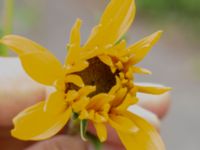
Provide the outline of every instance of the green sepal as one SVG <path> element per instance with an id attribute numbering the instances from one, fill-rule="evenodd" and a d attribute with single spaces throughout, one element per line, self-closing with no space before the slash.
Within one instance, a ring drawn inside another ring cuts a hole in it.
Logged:
<path id="1" fill-rule="evenodd" d="M 88 122 L 87 120 L 81 120 L 80 123 L 80 134 L 83 141 L 87 141 L 88 139 L 87 138 L 87 134 L 86 136 Z"/>

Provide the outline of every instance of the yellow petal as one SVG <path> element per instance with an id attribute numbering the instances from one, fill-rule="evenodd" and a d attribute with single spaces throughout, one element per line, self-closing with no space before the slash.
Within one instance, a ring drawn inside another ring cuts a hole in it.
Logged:
<path id="1" fill-rule="evenodd" d="M 105 46 L 109 44 L 114 45 L 126 32 L 129 28 L 134 18 L 135 14 L 135 4 L 134 0 L 111 0 L 111 1 L 105 10 L 100 21 L 99 25 L 94 28 L 85 46 L 87 48 L 92 48 L 96 46 L 100 46 L 101 47 Z"/>
<path id="2" fill-rule="evenodd" d="M 12 135 L 13 136 L 21 140 L 43 140 L 51 137 L 57 133 L 65 126 L 71 115 L 71 109 L 66 110 L 66 111 L 55 116 L 54 114 L 53 116 L 48 113 L 44 112 L 44 102 L 42 102 L 40 103 L 35 105 L 27 109 L 22 112 L 16 117 L 14 119 L 14 129 L 11 131 Z"/>
<path id="3" fill-rule="evenodd" d="M 137 132 L 138 130 L 138 128 L 136 124 L 128 118 L 124 116 L 120 115 L 110 115 L 109 123 L 114 129 L 127 133 Z"/>
<path id="4" fill-rule="evenodd" d="M 71 102 L 75 100 L 78 96 L 78 92 L 74 90 L 69 90 L 66 95 L 66 102 Z"/>
<path id="5" fill-rule="evenodd" d="M 112 107 L 115 107 L 119 105 L 123 102 L 125 97 L 127 93 L 127 88 L 121 88 L 116 94 L 115 92 L 115 97 L 111 102 Z"/>
<path id="6" fill-rule="evenodd" d="M 81 39 L 80 30 L 82 22 L 80 19 L 77 19 L 73 27 L 71 32 L 69 46 L 69 50 L 68 55 L 66 59 L 66 64 L 72 64 L 79 54 L 80 48 Z"/>
<path id="7" fill-rule="evenodd" d="M 58 79 L 64 76 L 64 72 L 63 71 L 62 66 L 58 60 L 51 54 L 46 52 L 35 52 L 33 53 L 29 53 L 22 55 L 20 55 L 20 59 L 23 67 L 29 76 L 31 77 L 38 82 L 39 82 L 46 85 L 53 85 L 54 82 Z"/>
<path id="8" fill-rule="evenodd" d="M 97 112 L 95 114 L 94 112 L 94 117 L 93 118 L 89 118 L 92 120 L 97 123 L 103 123 L 107 122 L 107 118 L 101 114 Z"/>
<path id="9" fill-rule="evenodd" d="M 80 114 L 79 117 L 80 120 L 89 119 L 89 112 L 87 110 L 83 109 Z"/>
<path id="10" fill-rule="evenodd" d="M 63 76 L 63 72 L 61 63 L 59 62 L 55 56 L 54 56 L 46 49 L 32 41 L 22 37 L 13 35 L 8 35 L 1 39 L 0 42 L 1 43 L 7 46 L 15 51 L 20 57 L 21 62 L 26 72 L 35 80 L 43 84 L 50 85 L 52 85 L 54 81 L 62 76 Z"/>
<path id="11" fill-rule="evenodd" d="M 139 128 L 138 132 L 132 133 L 123 132 L 119 130 L 116 130 L 122 142 L 127 150 L 134 150 L 132 149 L 139 150 L 165 150 L 165 146 L 159 134 L 148 122 L 137 116 L 129 112 L 126 112 L 127 117 L 128 117 L 133 121 L 134 121 L 138 128 Z"/>
<path id="12" fill-rule="evenodd" d="M 105 64 L 111 67 L 115 66 L 114 65 L 112 61 L 111 57 L 110 57 L 106 55 L 102 55 L 97 57 Z"/>
<path id="13" fill-rule="evenodd" d="M 88 97 L 84 97 L 79 100 L 73 103 L 72 107 L 74 112 L 78 113 L 82 110 L 85 109 L 85 108 L 88 104 L 90 99 Z"/>
<path id="14" fill-rule="evenodd" d="M 86 96 L 91 93 L 95 91 L 96 89 L 96 87 L 94 86 L 85 86 L 81 88 L 78 92 L 79 93 L 79 97 L 84 96 Z"/>
<path id="15" fill-rule="evenodd" d="M 89 66 L 89 63 L 86 61 L 78 61 L 73 65 L 69 66 L 68 64 L 67 67 L 65 71 L 66 74 L 74 73 L 75 72 L 79 72 L 85 69 Z"/>
<path id="16" fill-rule="evenodd" d="M 12 49 L 14 51 L 19 55 L 28 53 L 33 52 L 41 52 L 39 51 L 43 52 L 48 51 L 48 50 L 35 42 L 32 41 L 26 38 L 20 36 L 14 35 L 6 35 L 8 36 L 4 36 L 1 40 L 0 38 L 0 43 L 5 45 Z"/>
<path id="17" fill-rule="evenodd" d="M 133 54 L 134 56 L 134 60 L 133 64 L 135 64 L 141 61 L 148 53 L 151 49 L 156 43 L 159 40 L 162 33 L 162 31 L 159 31 L 143 39 L 132 46 L 128 48 L 128 51 L 129 55 Z"/>
<path id="18" fill-rule="evenodd" d="M 111 57 L 110 57 L 107 55 L 101 55 L 97 57 L 105 64 L 109 66 L 113 74 L 114 72 L 115 74 L 116 69 L 117 69 L 114 65 L 112 60 Z"/>
<path id="19" fill-rule="evenodd" d="M 137 98 L 132 96 L 129 94 L 128 93 L 126 97 L 122 102 L 117 108 L 118 110 L 122 110 L 123 111 L 128 109 L 128 107 L 130 107 L 132 105 L 137 103 L 138 101 L 138 99 Z"/>
<path id="20" fill-rule="evenodd" d="M 121 82 L 118 76 L 114 77 L 116 78 L 116 85 L 111 88 L 109 92 L 110 95 L 114 95 L 121 87 Z"/>
<path id="21" fill-rule="evenodd" d="M 98 137 L 101 142 L 102 142 L 106 141 L 107 137 L 107 131 L 106 126 L 102 123 L 94 123 L 94 126 L 96 130 L 97 134 Z"/>
<path id="22" fill-rule="evenodd" d="M 89 109 L 93 109 L 97 110 L 102 109 L 104 105 L 109 103 L 114 97 L 114 96 L 106 94 L 99 94 L 95 96 L 90 100 L 90 102 L 87 107 Z"/>
<path id="23" fill-rule="evenodd" d="M 68 83 L 72 83 L 78 86 L 79 87 L 83 87 L 84 85 L 84 83 L 81 77 L 77 75 L 68 75 L 67 77 L 66 75 L 65 81 Z"/>
<path id="24" fill-rule="evenodd" d="M 51 115 L 56 114 L 54 115 L 64 112 L 67 108 L 67 104 L 65 100 L 65 96 L 64 92 L 55 92 L 51 94 L 46 102 L 45 101 L 44 111 L 50 114 Z"/>
<path id="25" fill-rule="evenodd" d="M 147 69 L 139 67 L 133 66 L 132 69 L 134 73 L 143 74 L 151 75 L 153 73 Z"/>
<path id="26" fill-rule="evenodd" d="M 135 84 L 136 89 L 137 87 L 138 92 L 150 94 L 162 94 L 171 90 L 171 88 L 169 87 L 157 86 L 157 87 L 154 85 L 145 85 L 141 84 L 143 85 L 137 84 Z"/>

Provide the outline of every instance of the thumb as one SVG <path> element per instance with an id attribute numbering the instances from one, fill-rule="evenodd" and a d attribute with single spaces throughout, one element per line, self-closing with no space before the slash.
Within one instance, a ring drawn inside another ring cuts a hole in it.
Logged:
<path id="1" fill-rule="evenodd" d="M 49 140 L 44 141 L 37 143 L 30 147 L 25 150 L 84 150 L 88 149 L 86 147 L 86 143 L 85 143 L 78 137 L 73 137 L 61 135 L 56 137 L 55 137 Z"/>

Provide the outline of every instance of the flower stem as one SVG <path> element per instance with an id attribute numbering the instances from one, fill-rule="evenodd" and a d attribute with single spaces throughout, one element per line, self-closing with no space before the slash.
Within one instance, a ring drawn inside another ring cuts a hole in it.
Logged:
<path id="1" fill-rule="evenodd" d="M 3 24 L 3 36 L 11 33 L 13 28 L 13 16 L 14 12 L 13 14 L 14 4 L 14 0 L 4 0 L 4 9 Z M 8 54 L 7 48 L 5 46 L 1 45 L 0 46 L 0 55 L 5 56 L 9 55 Z"/>
<path id="2" fill-rule="evenodd" d="M 92 143 L 95 150 L 102 150 L 102 146 L 103 146 L 99 139 L 97 139 L 99 138 L 89 132 L 87 132 L 86 135 L 88 140 Z"/>

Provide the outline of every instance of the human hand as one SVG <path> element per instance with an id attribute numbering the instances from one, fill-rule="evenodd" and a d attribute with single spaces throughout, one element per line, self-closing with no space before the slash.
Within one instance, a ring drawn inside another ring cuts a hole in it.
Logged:
<path id="1" fill-rule="evenodd" d="M 48 140 L 35 143 L 31 142 L 18 141 L 10 136 L 9 132 L 12 127 L 12 118 L 19 112 L 25 108 L 38 102 L 45 99 L 46 95 L 48 95 L 49 88 L 43 86 L 37 83 L 27 76 L 23 70 L 18 59 L 16 58 L 0 58 L 0 121 L 0 144 L 2 150 L 19 150 L 23 149 L 32 150 L 52 150 L 56 149 L 63 150 L 85 150 L 89 147 L 87 143 L 82 142 L 79 137 L 71 137 L 64 135 L 58 135 Z M 158 96 L 139 94 L 140 102 L 138 106 L 132 106 L 131 111 L 141 116 L 147 120 L 155 126 L 159 130 L 160 125 L 160 121 L 165 115 L 169 107 L 169 93 Z M 109 132 L 108 137 L 108 141 L 104 145 L 104 150 L 122 150 L 123 147 L 115 134 L 112 129 L 108 127 Z M 91 133 L 93 130 L 91 127 Z"/>

